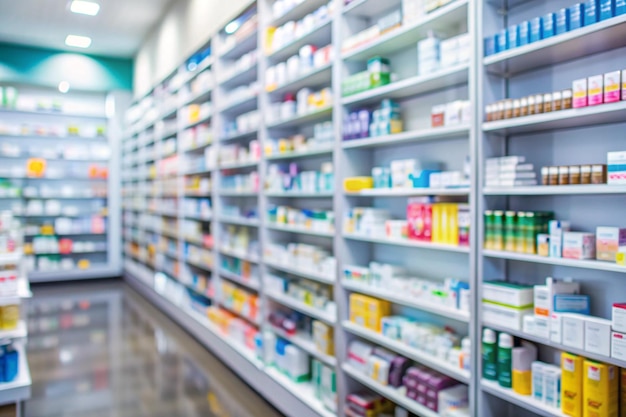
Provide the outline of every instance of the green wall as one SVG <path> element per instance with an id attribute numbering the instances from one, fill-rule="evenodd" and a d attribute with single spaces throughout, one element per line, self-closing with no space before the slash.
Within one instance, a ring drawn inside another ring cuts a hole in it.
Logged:
<path id="1" fill-rule="evenodd" d="M 9 84 L 24 84 L 57 88 L 60 81 L 68 81 L 72 89 L 90 91 L 132 90 L 133 64 L 132 59 L 106 58 L 74 53 L 0 43 L 0 83 Z"/>

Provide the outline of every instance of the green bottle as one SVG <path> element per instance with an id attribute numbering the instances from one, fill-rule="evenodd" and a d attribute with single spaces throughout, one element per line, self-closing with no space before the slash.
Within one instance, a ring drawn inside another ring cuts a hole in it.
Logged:
<path id="1" fill-rule="evenodd" d="M 497 356 L 497 365 L 498 381 L 501 387 L 512 388 L 512 361 L 513 337 L 510 335 L 502 332 L 499 336 L 499 340 Z"/>
<path id="2" fill-rule="evenodd" d="M 482 364 L 483 378 L 494 381 L 497 380 L 497 340 L 495 331 L 487 328 L 483 329 L 482 352 Z"/>

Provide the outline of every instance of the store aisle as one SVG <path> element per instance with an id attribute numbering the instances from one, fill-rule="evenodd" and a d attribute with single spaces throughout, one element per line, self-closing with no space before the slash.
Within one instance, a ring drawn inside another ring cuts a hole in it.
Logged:
<path id="1" fill-rule="evenodd" d="M 25 405 L 25 417 L 87 416 L 92 417 L 174 417 L 281 416 L 276 411 L 193 339 L 126 285 L 116 282 L 59 285 L 34 289 L 35 296 L 28 306 L 29 328 L 28 356 L 33 381 L 32 398 Z"/>

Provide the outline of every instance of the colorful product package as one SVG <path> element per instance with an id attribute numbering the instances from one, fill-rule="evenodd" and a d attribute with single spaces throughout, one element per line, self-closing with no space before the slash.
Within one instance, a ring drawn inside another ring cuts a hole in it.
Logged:
<path id="1" fill-rule="evenodd" d="M 573 417 L 583 417 L 583 406 L 582 402 L 583 398 L 583 358 L 566 352 L 561 354 L 561 369 L 562 373 L 561 392 L 561 404 L 562 412 L 567 415 Z"/>
<path id="2" fill-rule="evenodd" d="M 618 417 L 619 405 L 618 399 L 619 393 L 619 376 L 617 367 L 589 360 L 584 360 L 583 407 L 583 417 Z"/>

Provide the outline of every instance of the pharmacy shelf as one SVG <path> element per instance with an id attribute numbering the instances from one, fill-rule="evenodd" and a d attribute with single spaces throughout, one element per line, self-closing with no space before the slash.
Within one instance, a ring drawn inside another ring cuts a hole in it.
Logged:
<path id="1" fill-rule="evenodd" d="M 330 85 L 332 74 L 332 65 L 330 63 L 308 71 L 302 74 L 298 77 L 283 84 L 279 85 L 274 88 L 266 88 L 266 91 L 272 95 L 277 96 L 284 96 L 284 94 L 291 92 L 296 92 L 303 88 L 310 88 L 315 86 Z"/>
<path id="2" fill-rule="evenodd" d="M 211 112 L 208 113 L 200 116 L 196 119 L 192 121 L 185 121 L 183 125 L 182 126 L 182 130 L 185 130 L 210 121 L 213 117 L 215 115 Z M 176 155 L 175 151 L 172 155 Z"/>
<path id="3" fill-rule="evenodd" d="M 562 258 L 550 257 L 512 252 L 489 250 L 483 250 L 483 255 L 490 258 L 494 258 L 525 262 L 561 266 L 602 271 L 616 272 L 621 273 L 626 273 L 626 266 L 619 265 L 615 263 L 592 260 L 581 260 Z"/>
<path id="4" fill-rule="evenodd" d="M 289 21 L 294 20 L 298 20 L 304 17 L 304 16 L 313 12 L 328 2 L 327 0 L 304 0 L 295 5 L 278 16 L 273 16 L 271 20 L 270 26 L 276 27 L 280 26 Z"/>
<path id="5" fill-rule="evenodd" d="M 421 301 L 418 297 L 406 297 L 399 295 L 402 292 L 390 291 L 384 288 L 375 287 L 344 279 L 341 282 L 343 287 L 348 290 L 384 299 L 393 303 L 425 311 L 427 313 L 434 314 L 461 322 L 468 323 L 470 319 L 470 313 L 462 310 L 450 308 L 442 304 L 425 301 Z"/>
<path id="6" fill-rule="evenodd" d="M 0 254 L 0 265 L 9 265 L 18 263 L 21 260 L 23 256 L 23 251 L 20 249 L 13 252 Z"/>
<path id="7" fill-rule="evenodd" d="M 345 363 L 341 366 L 344 372 L 363 385 L 374 391 L 412 413 L 413 413 L 421 417 L 439 417 L 440 415 L 406 396 L 402 391 L 391 386 L 383 385 L 360 372 L 348 363 Z"/>
<path id="8" fill-rule="evenodd" d="M 258 219 L 250 219 L 242 217 L 226 216 L 222 216 L 217 219 L 223 223 L 243 226 L 252 227 L 259 227 L 260 224 Z"/>
<path id="9" fill-rule="evenodd" d="M 259 315 L 257 318 L 253 318 L 246 315 L 241 311 L 238 310 L 233 307 L 229 306 L 222 302 L 219 303 L 219 304 L 221 308 L 222 308 L 234 314 L 257 327 L 261 327 L 261 319 Z"/>
<path id="10" fill-rule="evenodd" d="M 257 80 L 258 76 L 258 65 L 255 61 L 253 64 L 245 68 L 236 70 L 234 73 L 229 74 L 229 76 L 225 78 L 218 81 L 221 86 L 229 88 L 234 87 L 241 85 L 245 85 Z"/>
<path id="11" fill-rule="evenodd" d="M 104 248 L 103 249 L 83 250 L 79 251 L 65 252 L 36 252 L 28 253 L 28 255 L 35 256 L 47 256 L 51 255 L 68 256 L 78 256 L 85 255 L 102 253 L 106 253 L 108 249 Z"/>
<path id="12" fill-rule="evenodd" d="M 194 261 L 189 259 L 184 259 L 187 264 L 199 269 L 201 269 L 207 272 L 210 272 L 214 269 L 212 265 L 205 264 L 203 263 Z"/>
<path id="13" fill-rule="evenodd" d="M 223 190 L 219 190 L 218 193 L 220 196 L 227 197 L 258 197 L 259 193 L 258 192 L 250 191 L 237 191 Z"/>
<path id="14" fill-rule="evenodd" d="M 211 196 L 211 190 L 206 190 L 208 191 L 198 191 L 194 192 L 188 191 L 183 194 L 184 197 L 191 198 L 210 198 Z M 196 175 L 198 174 L 193 174 Z"/>
<path id="15" fill-rule="evenodd" d="M 256 130 L 252 130 L 244 132 L 239 132 L 235 134 L 232 134 L 228 136 L 223 137 L 218 141 L 223 142 L 234 141 L 244 139 L 255 137 L 259 134 L 259 131 L 255 129 Z"/>
<path id="16" fill-rule="evenodd" d="M 361 197 L 400 197 L 423 196 L 468 196 L 471 191 L 467 188 L 446 188 L 442 189 L 428 188 L 383 188 L 379 189 L 369 189 L 353 192 L 346 192 L 346 196 Z"/>
<path id="17" fill-rule="evenodd" d="M 483 131 L 501 135 L 507 135 L 549 131 L 550 130 L 566 129 L 613 123 L 621 123 L 626 117 L 626 101 L 564 110 L 516 118 L 483 123 Z"/>
<path id="18" fill-rule="evenodd" d="M 406 238 L 400 239 L 381 237 L 374 237 L 353 233 L 343 233 L 343 236 L 347 239 L 366 242 L 392 245 L 410 247 L 432 250 L 465 253 L 469 253 L 469 246 L 458 246 L 443 244 L 423 242 L 415 240 L 411 240 Z"/>
<path id="19" fill-rule="evenodd" d="M 400 27 L 391 31 L 364 45 L 342 53 L 343 60 L 348 61 L 365 61 L 374 56 L 386 56 L 397 50 L 416 45 L 417 39 L 426 38 L 430 30 L 436 33 L 444 33 L 451 27 L 456 27 L 459 23 L 467 20 L 468 12 L 468 0 L 456 0 L 451 3 L 436 10 L 426 15 L 426 17 L 415 23 Z"/>
<path id="20" fill-rule="evenodd" d="M 471 377 L 470 372 L 451 365 L 432 355 L 424 353 L 416 348 L 411 347 L 399 341 L 394 340 L 384 336 L 376 332 L 355 324 L 349 321 L 343 321 L 342 326 L 347 331 L 362 338 L 398 353 L 403 356 L 444 374 L 453 378 L 460 382 L 468 384 Z"/>
<path id="21" fill-rule="evenodd" d="M 209 68 L 214 64 L 215 60 L 214 56 L 209 56 L 202 61 L 197 67 L 194 71 L 188 71 L 178 85 L 172 92 L 177 92 L 184 86 L 190 82 L 194 79 L 205 70 Z"/>
<path id="22" fill-rule="evenodd" d="M 468 64 L 463 64 L 450 67 L 436 73 L 424 75 L 420 75 L 412 77 L 360 93 L 348 96 L 342 99 L 342 104 L 346 106 L 353 106 L 358 105 L 363 106 L 378 103 L 384 98 L 395 99 L 402 99 L 457 86 L 468 82 L 469 72 L 469 68 Z"/>
<path id="23" fill-rule="evenodd" d="M 219 248 L 219 252 L 224 255 L 228 256 L 249 262 L 254 263 L 259 263 L 259 258 L 255 256 L 252 256 L 246 253 L 230 250 L 232 249 L 225 248 L 221 247 L 223 248 Z"/>
<path id="24" fill-rule="evenodd" d="M 265 192 L 265 197 L 284 198 L 332 198 L 334 194 L 331 192 L 326 192 L 310 193 L 294 191 L 286 191 L 282 192 Z"/>
<path id="25" fill-rule="evenodd" d="M 265 156 L 265 160 L 282 160 L 297 159 L 311 157 L 328 155 L 332 155 L 333 149 L 331 145 L 330 147 L 318 148 L 314 148 L 301 151 L 296 151 L 280 153 Z"/>
<path id="26" fill-rule="evenodd" d="M 194 215 L 190 215 L 184 214 L 183 217 L 186 220 L 191 220 L 203 222 L 210 222 L 214 219 L 213 218 L 211 215 L 207 216 Z"/>
<path id="27" fill-rule="evenodd" d="M 335 417 L 338 415 L 326 409 L 323 405 L 317 398 L 316 392 L 311 384 L 307 382 L 299 383 L 294 382 L 276 368 L 270 366 L 266 368 L 267 374 L 275 381 L 287 390 L 294 396 L 304 403 L 311 410 L 316 413 L 317 416 L 326 417 Z"/>
<path id="28" fill-rule="evenodd" d="M 224 269 L 220 269 L 218 274 L 222 277 L 226 278 L 230 281 L 247 288 L 255 291 L 259 291 L 260 287 L 259 279 L 245 278 L 235 273 L 228 271 Z"/>
<path id="29" fill-rule="evenodd" d="M 506 75 L 513 75 L 545 66 L 552 66 L 575 59 L 580 58 L 626 46 L 626 16 L 622 15 L 603 21 L 520 47 L 516 48 L 484 58 L 483 63 L 487 70 L 491 72 Z"/>
<path id="30" fill-rule="evenodd" d="M 15 114 L 31 115 L 36 116 L 55 116 L 61 118 L 76 118 L 97 119 L 102 121 L 107 119 L 106 115 L 98 114 L 77 113 L 73 112 L 57 111 L 41 110 L 19 109 L 11 109 L 0 107 L 0 113 Z"/>
<path id="31" fill-rule="evenodd" d="M 333 326 L 336 322 L 336 318 L 327 312 L 310 306 L 285 294 L 280 294 L 276 292 L 268 291 L 264 291 L 268 298 L 282 305 L 322 321 Z"/>
<path id="32" fill-rule="evenodd" d="M 354 0 L 346 6 L 345 6 L 343 10 L 343 14 L 347 16 L 366 17 L 372 17 L 377 16 L 383 13 L 392 9 L 398 7 L 392 3 L 383 2 L 372 0 Z"/>
<path id="33" fill-rule="evenodd" d="M 108 235 L 106 232 L 101 233 L 97 233 L 89 231 L 83 232 L 77 232 L 59 233 L 55 232 L 51 233 L 25 233 L 24 236 L 28 238 L 40 236 L 55 236 L 57 237 L 74 236 L 100 237 Z"/>
<path id="34" fill-rule="evenodd" d="M 16 348 L 18 352 L 18 375 L 14 381 L 5 383 L 0 383 L 0 405 L 19 403 L 30 398 L 31 394 L 31 388 L 32 382 L 30 372 L 26 355 L 26 351 L 24 347 L 18 345 Z"/>
<path id="35" fill-rule="evenodd" d="M 306 45 L 317 45 L 319 48 L 332 43 L 331 32 L 331 28 L 332 20 L 329 15 L 324 21 L 317 24 L 310 30 L 308 32 L 284 45 L 278 49 L 270 52 L 267 58 L 273 62 L 279 62 L 287 60 L 291 56 L 297 55 L 299 50 Z"/>
<path id="36" fill-rule="evenodd" d="M 607 185 L 609 184 L 595 185 L 590 184 L 588 185 L 575 185 L 553 186 L 539 186 L 517 187 L 487 187 L 483 189 L 483 194 L 486 195 L 500 196 L 507 195 L 531 196 L 550 195 L 548 196 L 564 195 L 599 195 L 626 194 L 626 185 Z"/>
<path id="37" fill-rule="evenodd" d="M 551 347 L 558 350 L 578 355 L 600 362 L 614 365 L 622 368 L 626 368 L 626 361 L 619 360 L 614 358 L 588 352 L 582 349 L 575 348 L 552 342 L 551 340 L 528 334 L 522 331 L 511 329 L 504 325 L 487 322 L 483 322 L 483 327 L 487 327 L 500 332 L 504 332 L 516 337 L 530 341 L 539 344 Z"/>
<path id="38" fill-rule="evenodd" d="M 228 49 L 218 54 L 220 59 L 235 59 L 240 57 L 244 54 L 257 48 L 257 41 L 259 33 L 259 29 L 255 29 L 241 39 L 237 39 L 234 45 Z"/>
<path id="39" fill-rule="evenodd" d="M 288 265 L 284 265 L 276 261 L 268 259 L 263 260 L 264 265 L 277 270 L 311 280 L 332 285 L 336 283 L 335 277 L 327 277 L 316 273 L 312 273 L 310 269 L 302 269 L 298 268 Z"/>
<path id="40" fill-rule="evenodd" d="M 284 330 L 271 326 L 270 328 L 275 334 L 284 339 L 299 347 L 303 350 L 327 364 L 333 367 L 335 367 L 337 363 L 336 357 L 318 351 L 314 341 L 309 336 L 301 334 L 289 335 Z"/>
<path id="41" fill-rule="evenodd" d="M 22 277 L 17 279 L 17 291 L 10 295 L 0 295 L 0 306 L 11 305 L 15 305 L 20 304 L 23 299 L 27 299 L 33 296 L 28 279 Z"/>
<path id="42" fill-rule="evenodd" d="M 4 330 L 0 331 L 0 340 L 5 339 L 3 340 L 10 339 L 21 339 L 27 337 L 27 328 L 26 324 L 24 320 L 20 320 L 16 328 L 11 330 Z"/>
<path id="43" fill-rule="evenodd" d="M 335 233 L 327 231 L 316 231 L 309 228 L 293 226 L 278 223 L 266 222 L 266 226 L 268 229 L 285 232 L 299 234 L 324 237 L 334 237 Z"/>
<path id="44" fill-rule="evenodd" d="M 257 167 L 260 161 L 246 161 L 244 162 L 226 163 L 222 163 L 219 165 L 219 169 L 224 170 L 230 170 L 237 169 L 250 168 Z"/>
<path id="45" fill-rule="evenodd" d="M 235 114 L 239 115 L 256 109 L 258 105 L 258 100 L 259 94 L 252 92 L 241 98 L 236 100 L 228 100 L 228 103 L 219 109 L 219 112 L 223 114 Z"/>
<path id="46" fill-rule="evenodd" d="M 299 126 L 305 124 L 311 124 L 318 121 L 325 119 L 329 119 L 332 115 L 332 106 L 328 106 L 308 113 L 303 115 L 299 115 L 277 122 L 268 125 L 267 129 L 291 128 Z"/>
<path id="47" fill-rule="evenodd" d="M 342 141 L 341 146 L 345 149 L 368 148 L 384 147 L 421 142 L 445 140 L 468 137 L 470 133 L 470 127 L 466 125 L 430 128 L 410 131 L 394 134 L 367 138 L 346 140 Z"/>
<path id="48" fill-rule="evenodd" d="M 501 387 L 497 382 L 482 379 L 481 383 L 481 387 L 483 391 L 497 397 L 507 401 L 519 407 L 526 409 L 540 416 L 549 417 L 567 417 L 560 409 L 554 408 L 536 400 L 530 396 L 524 396 L 516 393 L 511 389 Z"/>
<path id="49" fill-rule="evenodd" d="M 51 196 L 35 196 L 26 195 L 19 197 L 10 197 L 13 198 L 22 198 L 27 200 L 31 200 L 35 199 L 40 200 L 86 200 L 103 199 L 107 199 L 108 196 L 97 195 L 87 196 L 65 196 L 59 195 L 55 196 L 49 195 Z"/>
<path id="50" fill-rule="evenodd" d="M 211 141 L 199 144 L 195 144 L 195 145 L 188 148 L 184 148 L 180 150 L 185 153 L 189 153 L 198 151 L 202 151 L 206 148 L 214 144 L 212 141 Z"/>
<path id="51" fill-rule="evenodd" d="M 209 100 L 213 91 L 214 87 L 212 86 L 201 90 L 194 93 L 191 93 L 186 97 L 182 100 L 181 107 L 183 107 L 192 104 L 199 104 L 205 102 Z"/>

